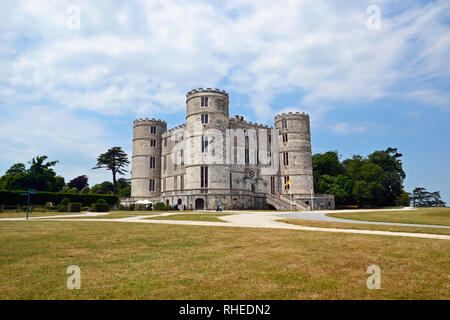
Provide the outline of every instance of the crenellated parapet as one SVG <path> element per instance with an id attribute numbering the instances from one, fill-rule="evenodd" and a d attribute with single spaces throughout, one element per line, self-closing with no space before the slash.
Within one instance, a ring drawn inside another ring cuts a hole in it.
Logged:
<path id="1" fill-rule="evenodd" d="M 134 120 L 133 124 L 134 128 L 136 126 L 144 125 L 142 126 L 149 126 L 154 125 L 165 128 L 164 132 L 167 128 L 167 122 L 163 120 L 154 118 L 140 118 L 135 120 Z"/>
<path id="2" fill-rule="evenodd" d="M 235 117 L 229 118 L 230 124 L 231 125 L 235 124 L 237 125 L 242 124 L 240 125 L 245 125 L 252 126 L 258 128 L 272 129 L 273 127 L 260 123 L 255 123 L 251 121 L 246 121 L 243 116 L 237 115 L 233 116 Z"/>
<path id="3" fill-rule="evenodd" d="M 309 115 L 303 112 L 289 112 L 287 113 L 282 113 L 275 116 L 275 122 L 279 121 L 280 120 L 290 118 L 288 119 L 301 118 L 308 118 L 309 120 Z"/>
<path id="4" fill-rule="evenodd" d="M 186 128 L 186 124 L 182 124 L 180 125 L 179 125 L 175 127 L 170 129 L 166 132 L 163 134 L 163 138 L 171 136 L 171 135 L 177 131 L 181 130 Z"/>
<path id="5" fill-rule="evenodd" d="M 228 100 L 229 96 L 229 95 L 225 90 L 221 90 L 217 88 L 213 89 L 212 88 L 208 88 L 204 89 L 205 88 L 201 88 L 197 89 L 194 89 L 190 91 L 188 91 L 186 95 L 187 101 L 191 96 L 196 95 L 213 94 L 217 94 L 225 96 Z"/>

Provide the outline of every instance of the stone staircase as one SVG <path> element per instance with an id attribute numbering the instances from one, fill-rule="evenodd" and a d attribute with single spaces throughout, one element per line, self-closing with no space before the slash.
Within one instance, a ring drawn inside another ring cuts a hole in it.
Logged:
<path id="1" fill-rule="evenodd" d="M 274 207 L 275 209 L 280 210 L 292 210 L 297 211 L 310 210 L 310 206 L 303 202 L 298 200 L 292 199 L 292 200 L 288 197 L 284 195 L 280 195 L 280 198 L 276 195 L 270 194 L 266 194 L 266 203 Z"/>

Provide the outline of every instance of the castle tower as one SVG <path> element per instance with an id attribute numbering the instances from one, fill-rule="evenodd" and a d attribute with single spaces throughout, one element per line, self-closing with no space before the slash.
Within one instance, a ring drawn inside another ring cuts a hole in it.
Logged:
<path id="1" fill-rule="evenodd" d="M 311 148 L 310 122 L 308 114 L 296 112 L 297 113 L 288 112 L 275 116 L 275 126 L 279 131 L 279 143 L 280 169 L 282 193 L 288 195 L 292 194 L 295 198 L 303 198 L 310 195 L 313 182 L 312 157 Z M 290 179 L 290 184 L 287 189 L 284 185 L 286 179 Z"/>
<path id="2" fill-rule="evenodd" d="M 196 204 L 191 204 L 193 208 L 201 209 L 203 204 L 203 208 L 213 208 L 221 202 L 217 197 L 211 196 L 230 189 L 230 167 L 225 162 L 226 150 L 225 137 L 229 122 L 229 97 L 228 93 L 222 90 L 209 88 L 205 89 L 201 89 L 189 91 L 186 96 L 186 155 L 190 159 L 186 159 L 186 190 L 190 190 L 191 193 L 196 195 L 197 199 L 190 199 Z"/>
<path id="3" fill-rule="evenodd" d="M 154 199 L 159 201 L 161 192 L 161 162 L 162 140 L 162 135 L 167 129 L 167 125 L 165 121 L 154 119 L 139 119 L 134 121 L 133 128 L 133 143 L 132 166 L 132 181 L 131 196 L 134 200 L 145 199 Z"/>

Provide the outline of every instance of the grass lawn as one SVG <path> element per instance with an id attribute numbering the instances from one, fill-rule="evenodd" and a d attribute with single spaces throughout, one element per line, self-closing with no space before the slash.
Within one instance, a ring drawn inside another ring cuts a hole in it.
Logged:
<path id="1" fill-rule="evenodd" d="M 296 225 L 316 227 L 327 228 L 347 229 L 366 230 L 390 231 L 397 232 L 405 232 L 420 233 L 437 234 L 450 235 L 450 229 L 440 228 L 411 227 L 380 225 L 365 224 L 347 223 L 336 222 L 318 221 L 305 220 L 295 219 L 282 219 L 277 221 L 283 222 Z"/>
<path id="2" fill-rule="evenodd" d="M 287 230 L 186 226 L 101 222 L 22 221 L 0 223 L 0 299 L 449 299 L 449 263 L 450 241 L 442 240 Z M 367 267 L 374 263 L 381 268 L 381 290 L 367 290 Z M 66 270 L 71 264 L 81 267 L 81 290 L 68 290 Z"/>
<path id="3" fill-rule="evenodd" d="M 83 214 L 86 212 L 34 212 L 30 214 L 29 213 L 29 217 L 38 217 L 51 216 L 70 215 Z M 0 219 L 3 218 L 26 218 L 26 212 L 21 212 L 17 213 L 16 211 L 10 211 L 6 212 L 0 213 Z"/>
<path id="4" fill-rule="evenodd" d="M 331 217 L 356 220 L 369 221 L 393 222 L 398 223 L 425 224 L 436 225 L 443 225 L 450 226 L 450 208 L 420 208 L 422 209 L 397 211 L 373 211 L 363 212 L 355 210 L 354 212 L 339 212 L 326 214 Z"/>
<path id="5" fill-rule="evenodd" d="M 65 217 L 60 219 L 117 219 L 121 218 L 138 217 L 143 214 L 136 214 L 128 213 L 130 214 L 116 213 L 109 213 L 111 214 L 96 216 L 76 217 Z M 148 213 L 145 215 L 154 215 L 157 213 Z"/>
<path id="6" fill-rule="evenodd" d="M 154 217 L 150 218 L 146 218 L 144 219 L 151 220 L 176 220 L 201 221 L 220 222 L 226 222 L 218 217 L 230 215 L 231 214 L 220 214 L 208 213 L 206 214 L 179 214 L 171 216 Z"/>

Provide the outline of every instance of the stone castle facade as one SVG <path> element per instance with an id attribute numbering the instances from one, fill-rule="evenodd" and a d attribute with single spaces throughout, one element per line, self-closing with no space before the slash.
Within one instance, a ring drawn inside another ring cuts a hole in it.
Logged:
<path id="1" fill-rule="evenodd" d="M 224 209 L 271 209 L 288 210 L 334 209 L 334 195 L 318 195 L 313 193 L 313 176 L 309 116 L 304 113 L 291 113 L 276 115 L 274 128 L 259 124 L 245 121 L 242 116 L 229 117 L 229 94 L 222 90 L 209 88 L 189 91 L 186 96 L 186 123 L 168 131 L 166 121 L 154 119 L 139 119 L 134 121 L 133 129 L 132 190 L 131 197 L 133 201 L 146 199 L 155 202 L 161 201 L 171 205 L 182 205 L 186 209 L 216 209 L 219 204 Z"/>

